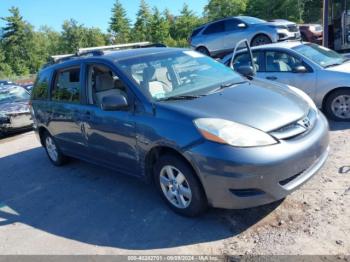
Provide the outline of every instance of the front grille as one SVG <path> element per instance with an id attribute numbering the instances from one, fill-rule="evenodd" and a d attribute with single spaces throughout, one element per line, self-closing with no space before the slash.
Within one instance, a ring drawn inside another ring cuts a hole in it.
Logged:
<path id="1" fill-rule="evenodd" d="M 287 28 L 288 26 L 288 31 L 291 32 L 298 32 L 299 30 L 298 26 L 296 25 L 288 25 Z"/>
<path id="2" fill-rule="evenodd" d="M 317 114 L 315 110 L 314 109 L 310 109 L 307 115 L 299 120 L 290 124 L 289 124 L 271 132 L 269 134 L 280 140 L 293 138 L 297 136 L 308 132 L 311 131 L 316 122 L 317 118 Z"/>

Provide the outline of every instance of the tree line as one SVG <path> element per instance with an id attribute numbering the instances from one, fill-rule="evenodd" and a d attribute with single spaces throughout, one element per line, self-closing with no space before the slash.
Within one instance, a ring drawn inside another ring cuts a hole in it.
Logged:
<path id="1" fill-rule="evenodd" d="M 163 43 L 169 46 L 176 46 L 183 47 L 188 45 L 187 40 L 193 29 L 206 22 L 229 16 L 242 15 L 255 16 L 267 20 L 277 18 L 282 18 L 297 22 L 319 22 L 321 18 L 322 0 L 276 0 L 272 1 L 260 0 L 209 0 L 203 11 L 202 16 L 196 15 L 185 3 L 180 11 L 179 15 L 175 16 L 168 9 L 160 10 L 156 7 L 151 8 L 145 0 L 141 0 L 135 21 L 133 25 L 120 1 L 116 0 L 111 10 L 108 32 L 104 32 L 100 29 L 95 27 L 87 27 L 73 19 L 68 20 L 63 22 L 62 29 L 59 33 L 46 25 L 36 29 L 21 16 L 19 8 L 13 7 L 9 9 L 10 16 L 0 18 L 5 22 L 5 26 L 0 29 L 0 78 L 20 75 L 35 74 L 47 61 L 51 55 L 73 53 L 79 48 L 120 43 L 147 41 L 158 43 Z"/>

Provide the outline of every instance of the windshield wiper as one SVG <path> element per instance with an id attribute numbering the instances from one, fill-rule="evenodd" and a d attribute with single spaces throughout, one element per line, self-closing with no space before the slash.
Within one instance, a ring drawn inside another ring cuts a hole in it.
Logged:
<path id="1" fill-rule="evenodd" d="M 246 83 L 248 81 L 243 81 L 241 82 L 230 82 L 222 84 L 217 88 L 213 90 L 208 93 L 207 94 L 207 95 L 215 93 L 221 90 L 226 88 L 235 86 L 237 85 Z"/>
<path id="2" fill-rule="evenodd" d="M 202 96 L 196 95 L 177 95 L 179 96 L 175 96 L 163 98 L 162 98 L 157 101 L 163 101 L 178 100 L 188 100 L 195 99 L 200 97 Z"/>

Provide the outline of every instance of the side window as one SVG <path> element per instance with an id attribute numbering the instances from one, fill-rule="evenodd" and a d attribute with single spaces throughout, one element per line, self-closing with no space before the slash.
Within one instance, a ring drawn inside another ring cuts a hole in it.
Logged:
<path id="1" fill-rule="evenodd" d="M 198 35 L 203 28 L 204 27 L 201 27 L 196 29 L 192 32 L 191 37 L 194 37 Z"/>
<path id="2" fill-rule="evenodd" d="M 251 66 L 251 60 L 248 53 L 244 52 L 246 53 L 239 54 L 235 59 L 233 64 L 235 70 L 241 66 Z M 257 72 L 261 72 L 263 69 L 263 53 L 261 52 L 255 52 L 257 51 L 253 52 L 253 58 L 255 66 L 257 70 Z M 230 61 L 227 62 L 230 63 Z"/>
<path id="3" fill-rule="evenodd" d="M 46 100 L 48 97 L 49 80 L 50 76 L 50 72 L 43 72 L 39 74 L 34 85 L 34 87 L 31 96 L 33 100 Z"/>
<path id="4" fill-rule="evenodd" d="M 286 53 L 285 52 L 275 51 L 267 51 L 266 54 L 266 72 L 292 72 L 294 68 L 303 64 L 302 60 Z"/>
<path id="5" fill-rule="evenodd" d="M 226 20 L 225 23 L 225 31 L 228 32 L 237 30 L 238 28 L 239 21 L 234 19 L 228 19 L 230 20 Z"/>
<path id="6" fill-rule="evenodd" d="M 56 73 L 54 85 L 51 96 L 52 100 L 57 101 L 69 102 L 76 103 L 80 103 L 80 68 L 78 67 L 62 70 L 57 71 Z"/>
<path id="7" fill-rule="evenodd" d="M 221 21 L 214 23 L 208 26 L 203 33 L 205 35 L 213 34 L 218 33 L 224 32 L 225 30 L 225 21 Z"/>
<path id="8" fill-rule="evenodd" d="M 104 97 L 109 96 L 118 95 L 122 95 L 127 99 L 127 87 L 111 69 L 106 66 L 97 64 L 93 64 L 88 67 L 88 94 L 89 104 L 93 104 L 97 106 L 100 106 L 102 102 Z"/>

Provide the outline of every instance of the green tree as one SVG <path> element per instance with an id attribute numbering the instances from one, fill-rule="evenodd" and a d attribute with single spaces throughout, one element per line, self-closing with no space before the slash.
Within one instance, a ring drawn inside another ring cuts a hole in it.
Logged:
<path id="1" fill-rule="evenodd" d="M 171 31 L 171 35 L 175 40 L 180 41 L 180 39 L 182 43 L 186 42 L 186 40 L 190 35 L 193 29 L 198 26 L 201 22 L 201 21 L 189 8 L 187 4 L 184 4 L 182 9 L 180 12 L 180 16 L 176 17 L 174 21 L 174 25 Z M 183 46 L 183 44 L 180 45 Z"/>
<path id="2" fill-rule="evenodd" d="M 145 1 L 146 0 L 141 0 L 139 9 L 136 17 L 136 21 L 134 25 L 132 36 L 133 40 L 136 41 L 145 41 L 150 40 L 150 28 L 149 26 L 151 22 L 152 16 L 149 7 Z"/>
<path id="3" fill-rule="evenodd" d="M 248 2 L 248 0 L 210 0 L 208 4 L 204 7 L 204 15 L 209 21 L 214 20 L 226 17 L 240 15 L 240 14 L 244 14 L 246 10 Z M 267 3 L 271 3 L 271 1 L 269 1 L 263 0 Z"/>
<path id="4" fill-rule="evenodd" d="M 304 2 L 303 18 L 304 22 L 309 23 L 321 23 L 322 19 L 322 15 L 323 1 L 317 0 L 303 0 Z"/>
<path id="5" fill-rule="evenodd" d="M 126 16 L 126 12 L 119 0 L 116 0 L 112 9 L 112 16 L 109 23 L 110 25 L 109 30 L 113 35 L 115 39 L 114 41 L 118 43 L 127 43 L 130 39 L 130 22 L 128 18 Z"/>
<path id="6" fill-rule="evenodd" d="M 168 40 L 169 35 L 169 31 L 170 25 L 167 19 L 164 17 L 162 15 L 157 8 L 153 8 L 153 13 L 150 24 L 150 33 L 151 41 L 155 43 L 164 43 L 167 38 Z"/>
<path id="7" fill-rule="evenodd" d="M 30 69 L 28 66 L 30 59 L 31 46 L 27 44 L 32 40 L 33 34 L 33 30 L 32 26 L 27 23 L 20 14 L 19 9 L 15 7 L 11 7 L 9 11 L 11 15 L 7 17 L 1 18 L 7 24 L 2 28 L 3 32 L 1 41 L 1 45 L 3 50 L 4 61 L 11 69 L 14 73 L 19 75 L 28 73 Z"/>
<path id="8" fill-rule="evenodd" d="M 301 22 L 303 17 L 304 6 L 305 0 L 276 0 L 272 1 L 258 0 L 250 0 L 247 9 L 247 14 L 253 16 L 268 20 L 272 19 L 281 18 L 297 22 Z"/>

